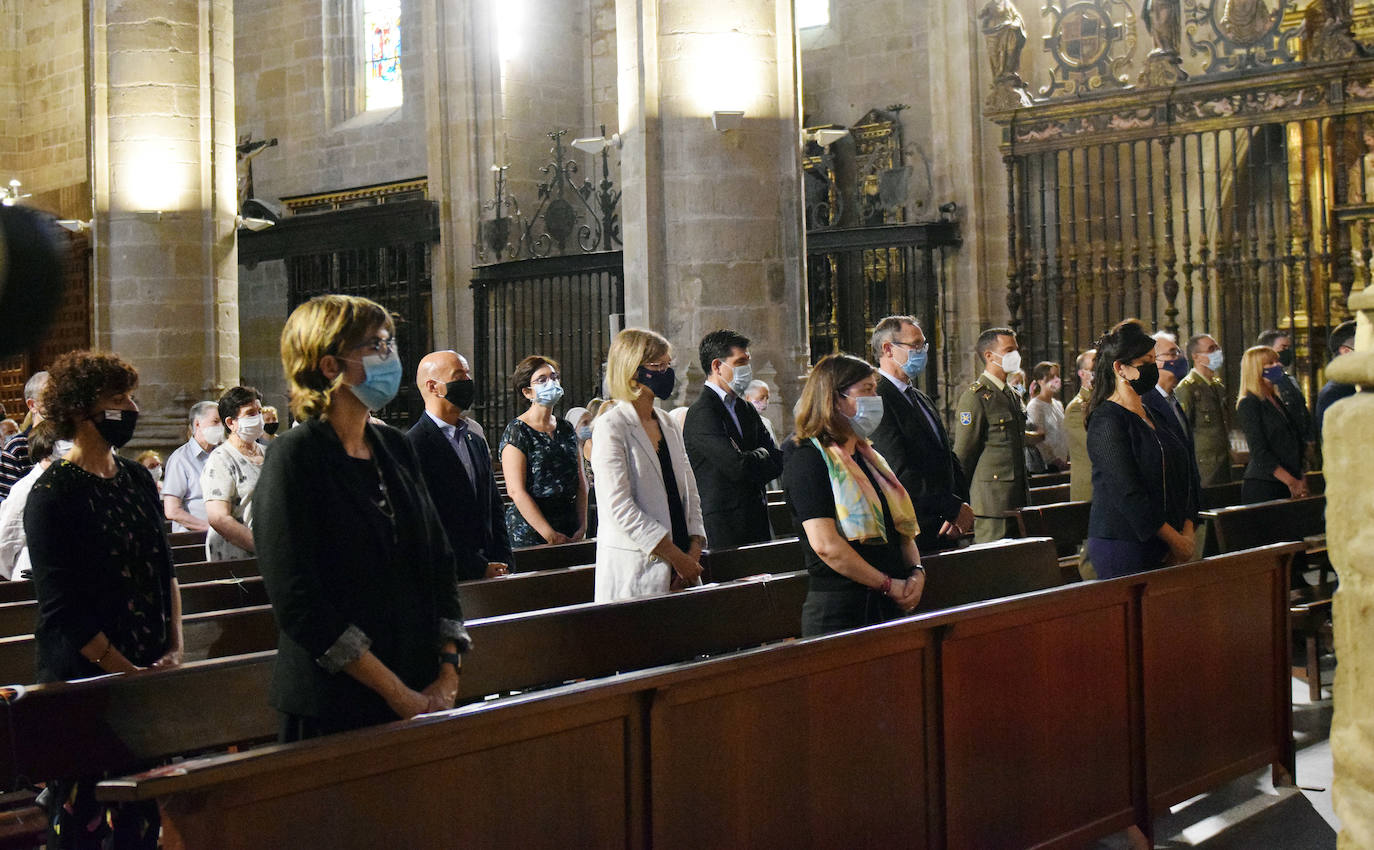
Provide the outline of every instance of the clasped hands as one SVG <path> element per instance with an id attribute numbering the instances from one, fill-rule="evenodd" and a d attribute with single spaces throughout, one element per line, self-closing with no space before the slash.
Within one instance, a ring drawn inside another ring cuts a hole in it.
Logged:
<path id="1" fill-rule="evenodd" d="M 904 612 L 909 612 L 915 609 L 919 603 L 923 593 L 925 577 L 924 570 L 916 569 L 908 579 L 894 579 L 887 595 L 896 602 L 899 608 Z"/>

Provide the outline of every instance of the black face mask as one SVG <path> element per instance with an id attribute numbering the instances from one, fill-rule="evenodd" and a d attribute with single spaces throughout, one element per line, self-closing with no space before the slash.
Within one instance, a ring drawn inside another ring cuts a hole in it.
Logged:
<path id="1" fill-rule="evenodd" d="M 675 387 L 675 370 L 671 367 L 661 372 L 650 371 L 645 366 L 640 366 L 635 375 L 635 380 L 648 389 L 660 400 L 665 400 L 670 397 Z"/>
<path id="2" fill-rule="evenodd" d="M 1294 362 L 1294 355 L 1293 350 L 1290 348 L 1278 352 L 1278 359 L 1280 364 L 1286 369 L 1291 368 Z"/>
<path id="3" fill-rule="evenodd" d="M 93 425 L 101 436 L 110 446 L 117 449 L 122 447 L 130 441 L 137 424 L 138 412 L 130 410 L 105 410 L 100 414 L 100 418 L 92 418 Z"/>
<path id="4" fill-rule="evenodd" d="M 270 423 L 265 423 L 263 427 L 266 434 L 270 435 L 274 435 L 277 433 L 280 422 L 272 422 Z"/>
<path id="5" fill-rule="evenodd" d="M 1158 382 L 1159 372 L 1157 365 L 1153 363 L 1145 363 L 1135 367 L 1139 373 L 1138 378 L 1127 381 L 1138 396 L 1143 396 L 1155 388 Z"/>
<path id="6" fill-rule="evenodd" d="M 469 410 L 475 396 L 475 384 L 472 379 L 447 381 L 445 399 L 461 410 Z"/>

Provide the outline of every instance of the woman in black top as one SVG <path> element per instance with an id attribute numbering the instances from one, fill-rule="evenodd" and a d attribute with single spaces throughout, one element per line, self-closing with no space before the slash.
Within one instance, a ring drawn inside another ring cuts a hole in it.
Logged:
<path id="1" fill-rule="evenodd" d="M 399 388 L 401 368 L 389 315 L 380 305 L 359 297 L 325 295 L 300 305 L 290 316 L 282 333 L 282 360 L 291 389 L 292 411 L 302 423 L 274 440 L 255 493 L 255 538 L 260 568 L 280 631 L 272 688 L 272 703 L 283 714 L 283 742 L 356 728 L 452 707 L 457 696 L 461 653 L 471 644 L 462 622 L 455 560 L 421 477 L 418 460 L 403 435 L 389 427 L 369 423 L 370 412 L 388 403 Z"/>
<path id="2" fill-rule="evenodd" d="M 1140 396 L 1153 391 L 1159 377 L 1154 352 L 1155 343 L 1138 320 L 1128 319 L 1118 324 L 1098 342 L 1092 394 L 1086 407 L 1088 451 L 1092 466 L 1093 493 L 1086 550 L 1099 578 L 1111 578 L 1192 560 L 1194 551 L 1194 525 L 1198 508 L 1192 485 L 1192 462 L 1189 449 L 1146 408 Z"/>
<path id="3" fill-rule="evenodd" d="M 882 399 L 877 395 L 876 372 L 867 362 L 849 355 L 839 354 L 824 357 L 811 371 L 797 408 L 794 439 L 785 443 L 783 482 L 792 511 L 804 533 L 801 538 L 810 578 L 802 619 L 804 637 L 882 622 L 913 610 L 922 596 L 925 575 L 914 539 L 919 530 L 909 496 L 867 438 L 882 418 Z"/>
<path id="4" fill-rule="evenodd" d="M 40 683 L 177 665 L 181 656 L 180 602 L 157 489 L 146 468 L 113 452 L 131 439 L 139 410 L 131 395 L 139 378 L 134 368 L 113 355 L 79 351 L 61 356 L 52 367 L 39 404 L 61 437 L 73 440 L 73 448 L 37 480 L 26 505 L 25 524 L 39 611 L 35 630 Z M 132 804 L 103 811 L 94 796 L 95 779 L 50 781 L 48 802 L 49 848 L 96 848 L 111 842 L 120 847 L 156 847 L 159 821 L 156 804 Z"/>
<path id="5" fill-rule="evenodd" d="M 1242 501 L 1247 504 L 1272 500 L 1304 497 L 1308 495 L 1304 472 L 1304 442 L 1300 428 L 1279 396 L 1276 386 L 1283 374 L 1277 353 L 1267 346 L 1254 346 L 1244 353 L 1241 365 L 1241 384 L 1237 404 L 1238 419 L 1246 436 L 1250 457 L 1242 482 Z"/>
<path id="6" fill-rule="evenodd" d="M 533 354 L 523 359 L 515 370 L 512 382 L 521 398 L 529 403 L 528 409 L 508 425 L 501 439 L 500 452 L 507 492 L 513 501 L 504 514 L 512 546 L 528 546 L 576 541 L 584 538 L 587 509 L 587 487 L 582 475 L 578 440 L 572 424 L 553 415 L 553 409 L 563 395 L 557 362 Z"/>

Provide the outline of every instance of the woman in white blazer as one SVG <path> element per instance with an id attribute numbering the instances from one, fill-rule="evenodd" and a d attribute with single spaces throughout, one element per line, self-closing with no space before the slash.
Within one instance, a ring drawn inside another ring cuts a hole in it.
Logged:
<path id="1" fill-rule="evenodd" d="M 675 382 L 669 341 L 653 331 L 626 329 L 616 336 L 608 354 L 608 383 L 615 406 L 595 419 L 591 461 L 596 485 L 598 518 L 595 595 L 597 602 L 661 593 L 700 582 L 700 556 L 706 541 L 698 494 L 680 430 L 653 403 L 670 396 Z"/>

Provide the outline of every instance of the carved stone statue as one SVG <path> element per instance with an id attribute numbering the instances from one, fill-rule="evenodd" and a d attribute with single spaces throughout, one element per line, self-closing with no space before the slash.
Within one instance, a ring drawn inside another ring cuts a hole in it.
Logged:
<path id="1" fill-rule="evenodd" d="M 1359 51 L 1353 38 L 1352 27 L 1353 18 L 1350 0 L 1323 0 L 1322 7 L 1324 22 L 1313 31 L 1308 51 L 1311 60 L 1320 62 L 1345 60 L 1355 57 Z"/>
<path id="2" fill-rule="evenodd" d="M 1145 0 L 1142 13 L 1146 27 L 1152 36 L 1155 46 L 1146 59 L 1145 68 L 1139 78 L 1139 84 L 1143 87 L 1161 87 L 1174 85 L 1186 79 L 1188 75 L 1182 70 L 1179 49 L 1181 38 L 1181 21 L 1179 0 Z"/>
<path id="3" fill-rule="evenodd" d="M 992 109 L 1010 109 L 1030 105 L 1030 99 L 1026 85 L 1019 74 L 1020 57 L 1026 41 L 1024 21 L 1011 0 L 989 0 L 978 15 L 988 52 L 994 83 L 986 105 Z"/>
<path id="4" fill-rule="evenodd" d="M 1225 0 L 1218 27 L 1224 35 L 1232 41 L 1242 45 L 1249 45 L 1257 43 L 1267 34 L 1274 24 L 1274 13 L 1270 11 L 1264 0 Z"/>
<path id="5" fill-rule="evenodd" d="M 1154 52 L 1177 56 L 1179 54 L 1181 35 L 1181 22 L 1179 0 L 1145 0 L 1142 12 L 1145 25 L 1152 37 L 1155 45 Z"/>

